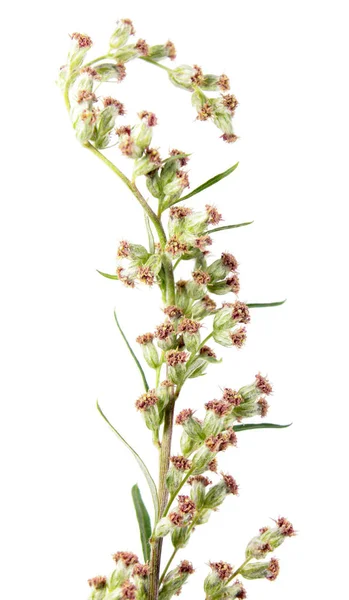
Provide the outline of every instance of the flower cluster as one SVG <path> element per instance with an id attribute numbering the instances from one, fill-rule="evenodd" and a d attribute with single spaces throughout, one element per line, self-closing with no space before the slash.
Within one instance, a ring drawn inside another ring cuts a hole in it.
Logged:
<path id="1" fill-rule="evenodd" d="M 90 578 L 91 600 L 169 600 L 179 593 L 194 569 L 190 562 L 184 559 L 174 568 L 170 568 L 177 552 L 186 546 L 197 527 L 205 524 L 227 498 L 238 495 L 239 485 L 231 474 L 219 471 L 220 454 L 237 446 L 239 430 L 265 426 L 263 423 L 243 423 L 245 419 L 266 416 L 269 407 L 267 399 L 273 391 L 268 378 L 258 373 L 252 382 L 237 389 L 224 386 L 217 398 L 206 401 L 202 407 L 176 409 L 183 387 L 188 380 L 206 375 L 209 365 L 221 362 L 210 343 L 223 347 L 240 349 L 245 343 L 251 318 L 250 309 L 262 305 L 245 303 L 240 297 L 239 265 L 235 255 L 228 251 L 212 254 L 215 232 L 247 224 L 221 226 L 222 215 L 215 203 L 206 203 L 202 209 L 194 209 L 184 202 L 233 172 L 237 164 L 189 192 L 188 153 L 176 148 L 164 155 L 152 140 L 159 120 L 153 112 L 142 109 L 132 124 L 124 123 L 125 105 L 114 97 L 100 94 L 100 84 L 112 81 L 120 82 L 126 77 L 126 63 L 138 59 L 155 66 L 165 59 L 175 60 L 176 52 L 172 42 L 151 46 L 143 38 L 136 39 L 134 25 L 128 18 L 117 22 L 105 56 L 85 62 L 93 41 L 87 34 L 73 33 L 67 63 L 60 71 L 59 80 L 77 139 L 88 149 L 101 159 L 124 183 L 145 212 L 148 247 L 123 238 L 117 247 L 116 275 L 101 274 L 134 289 L 138 284 L 159 289 L 163 303 L 163 315 L 157 324 L 135 339 L 155 381 L 149 386 L 142 364 L 121 331 L 142 376 L 144 389 L 135 401 L 135 407 L 149 430 L 160 459 L 158 490 L 140 454 L 132 451 L 146 476 L 154 503 L 154 524 L 150 533 L 150 518 L 138 491 L 132 492 L 141 534 L 144 564 L 131 552 L 118 552 L 113 556 L 116 566 L 110 577 L 98 576 Z M 246 598 L 245 588 L 237 578 L 275 580 L 279 572 L 278 559 L 266 557 L 296 532 L 290 522 L 280 516 L 273 527 L 264 527 L 247 545 L 244 563 L 235 569 L 225 561 L 209 562 L 210 572 L 204 583 L 206 600 Z M 171 68 L 161 65 L 174 85 L 190 92 L 198 121 L 211 121 L 221 130 L 224 141 L 233 142 L 237 139 L 231 122 L 239 102 L 230 90 L 228 76 L 207 74 L 196 64 Z M 103 154 L 103 150 L 116 146 L 115 153 L 130 159 L 133 174 L 130 178 Z M 171 557 L 161 574 L 162 539 L 168 536 L 173 546 Z M 171 439 L 174 423 L 181 428 L 180 451 L 173 455 Z M 151 197 L 145 199 L 138 186 L 141 176 Z M 174 277 L 186 262 L 188 266 L 183 276 Z M 219 305 L 217 296 L 234 295 Z"/>
<path id="2" fill-rule="evenodd" d="M 94 90 L 103 82 L 116 81 L 120 83 L 126 77 L 126 63 L 139 58 L 157 67 L 163 59 L 176 60 L 176 50 L 172 41 L 151 46 L 143 38 L 135 39 L 135 29 L 131 19 L 122 19 L 116 23 L 116 27 L 109 41 L 109 47 L 105 55 L 89 62 L 85 63 L 87 53 L 94 43 L 88 35 L 75 32 L 71 36 L 72 41 L 66 64 L 61 68 L 58 83 L 70 99 L 84 98 L 83 114 L 75 107 L 71 115 L 78 139 L 83 143 L 91 139 L 100 149 L 108 146 L 110 134 L 115 124 L 115 112 L 111 109 L 105 112 L 93 104 L 98 101 Z M 234 95 L 227 93 L 230 89 L 229 77 L 224 74 L 219 75 L 205 74 L 198 65 L 181 65 L 173 69 L 161 65 L 167 72 L 170 80 L 174 85 L 190 92 L 193 105 L 197 112 L 197 120 L 202 121 L 211 120 L 221 131 L 223 140 L 230 143 L 236 141 L 237 137 L 233 130 L 232 120 L 238 103 Z M 120 148 L 125 155 L 139 159 L 143 152 L 135 137 L 140 141 L 143 134 L 147 138 L 146 131 L 140 132 L 139 126 L 132 131 L 129 126 L 123 126 L 117 130 L 120 136 Z M 150 156 L 155 163 L 160 160 L 156 150 L 149 156 L 144 155 L 144 161 L 140 161 L 139 169 L 143 171 L 147 162 L 150 171 Z M 146 122 L 150 127 L 155 124 L 150 117 Z M 115 106 L 114 101 L 107 106 Z M 209 97 L 207 93 L 215 95 Z M 99 112 L 104 112 L 103 117 Z"/>

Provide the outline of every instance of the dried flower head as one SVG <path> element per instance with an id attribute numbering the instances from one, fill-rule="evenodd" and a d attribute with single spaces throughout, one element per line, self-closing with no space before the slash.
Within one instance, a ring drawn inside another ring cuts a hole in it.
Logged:
<path id="1" fill-rule="evenodd" d="M 206 211 L 208 215 L 207 223 L 211 225 L 215 225 L 219 223 L 222 219 L 222 215 L 218 212 L 217 208 L 213 206 L 207 204 L 206 206 L 205 204 Z"/>
<path id="2" fill-rule="evenodd" d="M 192 514 L 195 512 L 196 508 L 195 502 L 188 496 L 186 495 L 179 495 L 178 498 L 178 507 L 181 513 L 186 514 Z"/>
<path id="3" fill-rule="evenodd" d="M 105 576 L 97 576 L 88 580 L 88 583 L 90 587 L 94 587 L 96 589 L 102 589 L 106 587 L 107 579 Z"/>
<path id="4" fill-rule="evenodd" d="M 121 116 L 125 114 L 125 109 L 123 104 L 116 99 L 110 96 L 108 96 L 103 98 L 103 103 L 104 107 L 113 106 L 117 109 L 119 115 L 121 115 Z"/>
<path id="5" fill-rule="evenodd" d="M 168 40 L 165 45 L 165 46 L 167 49 L 168 53 L 168 57 L 172 60 L 174 60 L 176 57 L 176 50 L 175 46 L 172 41 Z"/>
<path id="6" fill-rule="evenodd" d="M 238 493 L 238 489 L 239 487 L 235 480 L 231 475 L 225 474 L 222 473 L 223 479 L 226 485 L 228 493 L 235 495 L 239 494 Z"/>
<path id="7" fill-rule="evenodd" d="M 178 471 L 187 471 L 191 469 L 192 463 L 189 459 L 183 456 L 172 456 L 170 459 L 171 462 Z"/>
<path id="8" fill-rule="evenodd" d="M 208 470 L 212 472 L 217 473 L 218 467 L 218 463 L 216 458 L 213 458 L 208 464 L 207 466 Z"/>
<path id="9" fill-rule="evenodd" d="M 193 476 L 188 479 L 188 483 L 189 485 L 193 485 L 195 483 L 199 483 L 206 487 L 211 484 L 212 484 L 212 481 L 206 477 L 202 475 L 195 475 L 197 476 Z"/>
<path id="10" fill-rule="evenodd" d="M 92 101 L 90 102 L 95 102 L 97 101 L 97 97 L 96 96 L 92 91 L 88 90 L 81 90 L 78 92 L 77 99 L 77 103 L 87 102 Z"/>
<path id="11" fill-rule="evenodd" d="M 91 38 L 87 35 L 76 32 L 73 32 L 70 37 L 77 42 L 78 47 L 81 48 L 87 48 L 91 47 L 93 42 L 92 42 Z"/>
<path id="12" fill-rule="evenodd" d="M 269 405 L 267 401 L 264 397 L 261 397 L 257 402 L 258 405 L 260 409 L 260 413 L 261 417 L 265 417 L 267 415 L 269 407 Z"/>
<path id="13" fill-rule="evenodd" d="M 230 84 L 228 76 L 224 74 L 222 74 L 219 78 L 218 83 L 218 87 L 219 87 L 221 91 L 228 91 L 230 88 Z"/>
<path id="14" fill-rule="evenodd" d="M 154 389 L 153 390 L 149 390 L 145 393 L 141 395 L 139 399 L 135 403 L 137 410 L 142 411 L 144 411 L 155 405 L 159 400 L 158 395 L 157 397 L 156 393 Z"/>
<path id="15" fill-rule="evenodd" d="M 195 85 L 199 87 L 203 84 L 204 80 L 204 77 L 202 69 L 198 65 L 194 65 L 193 68 L 193 74 L 191 77 L 191 82 Z"/>
<path id="16" fill-rule="evenodd" d="M 179 513 L 175 511 L 171 511 L 173 512 L 169 513 L 168 518 L 172 524 L 176 527 L 182 527 L 184 524 L 184 518 L 183 514 Z"/>
<path id="17" fill-rule="evenodd" d="M 215 436 L 213 435 L 207 438 L 205 442 L 206 447 L 212 452 L 216 453 L 217 452 L 224 451 L 230 446 L 235 446 L 237 443 L 237 438 L 234 430 L 231 428 L 225 432 L 219 433 Z"/>
<path id="18" fill-rule="evenodd" d="M 187 156 L 183 156 L 185 155 L 185 153 L 177 149 L 173 149 L 170 151 L 170 155 L 173 156 L 180 156 L 179 161 L 181 167 L 185 166 L 188 163 L 189 159 Z"/>
<path id="19" fill-rule="evenodd" d="M 149 127 L 153 127 L 157 125 L 157 119 L 156 115 L 152 112 L 150 112 L 145 110 L 138 113 L 138 115 L 140 119 L 145 121 L 148 126 Z"/>
<path id="20" fill-rule="evenodd" d="M 207 310 L 212 311 L 213 311 L 216 309 L 217 305 L 216 303 L 210 296 L 206 295 L 200 300 L 203 302 Z"/>
<path id="21" fill-rule="evenodd" d="M 117 257 L 120 258 L 128 258 L 130 253 L 130 245 L 128 241 L 124 240 L 122 240 L 119 244 L 117 252 Z"/>
<path id="22" fill-rule="evenodd" d="M 131 582 L 129 581 L 125 581 L 121 586 L 121 600 L 135 600 L 136 598 L 136 593 L 137 589 L 135 585 Z"/>
<path id="23" fill-rule="evenodd" d="M 240 348 L 245 344 L 247 337 L 246 328 L 242 327 L 238 329 L 231 332 L 230 335 L 231 340 L 234 347 Z"/>
<path id="24" fill-rule="evenodd" d="M 190 334 L 194 334 L 198 332 L 201 326 L 201 324 L 200 323 L 188 318 L 183 318 L 180 322 L 178 326 L 178 332 L 185 332 Z"/>
<path id="25" fill-rule="evenodd" d="M 161 164 L 161 158 L 159 153 L 157 149 L 152 148 L 148 148 L 145 150 L 145 154 L 149 161 L 154 164 L 154 169 L 159 167 Z"/>
<path id="26" fill-rule="evenodd" d="M 180 241 L 178 237 L 176 236 L 172 236 L 167 242 L 165 249 L 166 251 L 174 256 L 176 256 L 185 252 L 188 251 L 188 247 L 186 243 Z"/>
<path id="27" fill-rule="evenodd" d="M 151 333 L 147 333 L 142 335 L 141 335 L 136 338 L 136 342 L 140 344 L 141 345 L 145 345 L 152 342 L 154 338 L 154 335 Z"/>
<path id="28" fill-rule="evenodd" d="M 148 266 L 140 266 L 138 269 L 138 277 L 140 281 L 141 282 L 149 286 L 152 286 L 155 282 L 155 275 L 151 268 Z"/>
<path id="29" fill-rule="evenodd" d="M 132 566 L 139 562 L 138 556 L 130 552 L 120 551 L 113 555 L 113 560 L 116 562 L 120 561 L 127 567 Z"/>
<path id="30" fill-rule="evenodd" d="M 209 410 L 213 412 L 218 416 L 221 417 L 226 415 L 231 411 L 231 407 L 229 403 L 228 403 L 223 400 L 214 400 L 207 402 L 205 405 L 206 410 Z"/>
<path id="31" fill-rule="evenodd" d="M 232 254 L 228 253 L 222 253 L 221 257 L 222 263 L 223 265 L 231 271 L 235 271 L 238 267 L 238 263 L 236 259 Z"/>
<path id="32" fill-rule="evenodd" d="M 283 517 L 279 517 L 276 522 L 278 527 L 279 527 L 281 534 L 286 537 L 292 537 L 296 535 L 293 525 L 285 518 Z"/>
<path id="33" fill-rule="evenodd" d="M 266 578 L 270 581 L 274 581 L 277 577 L 280 569 L 278 560 L 274 557 L 270 560 L 268 568 L 268 575 L 267 573 Z"/>
<path id="34" fill-rule="evenodd" d="M 221 561 L 219 562 L 210 562 L 209 564 L 211 568 L 218 576 L 221 581 L 225 581 L 229 579 L 233 572 L 233 570 L 232 566 L 228 563 Z"/>
<path id="35" fill-rule="evenodd" d="M 183 351 L 173 350 L 171 350 L 166 353 L 166 361 L 169 366 L 175 367 L 176 365 L 183 364 L 188 360 L 188 356 L 187 352 Z"/>
<path id="36" fill-rule="evenodd" d="M 186 560 L 182 560 L 178 567 L 178 571 L 180 574 L 184 574 L 186 573 L 190 574 L 194 573 L 194 569 L 192 563 Z"/>
<path id="37" fill-rule="evenodd" d="M 222 95 L 224 108 L 225 107 L 232 115 L 234 115 L 236 107 L 238 106 L 238 102 L 235 96 L 234 95 L 226 94 L 227 95 Z"/>
<path id="38" fill-rule="evenodd" d="M 173 324 L 169 321 L 165 321 L 165 322 L 157 326 L 155 332 L 155 337 L 156 337 L 160 340 L 167 340 L 170 336 L 174 334 L 174 329 Z"/>
<path id="39" fill-rule="evenodd" d="M 240 323 L 248 324 L 250 321 L 250 315 L 248 306 L 244 303 L 239 301 L 237 301 L 233 304 L 232 311 L 232 319 Z"/>
<path id="40" fill-rule="evenodd" d="M 200 355 L 203 356 L 210 358 L 216 359 L 217 358 L 215 353 L 209 346 L 205 345 L 200 349 Z"/>
<path id="41" fill-rule="evenodd" d="M 172 305 L 165 307 L 163 311 L 170 319 L 179 319 L 182 315 L 183 317 L 183 313 L 182 309 L 176 306 Z"/>
<path id="42" fill-rule="evenodd" d="M 83 74 L 89 75 L 92 78 L 96 80 L 100 80 L 101 78 L 100 74 L 93 68 L 89 66 L 85 66 L 80 69 L 80 73 Z"/>
<path id="43" fill-rule="evenodd" d="M 259 373 L 255 376 L 256 378 L 255 385 L 262 393 L 266 395 L 270 395 L 272 392 L 272 387 L 269 381 Z"/>
<path id="44" fill-rule="evenodd" d="M 193 279 L 197 284 L 201 285 L 205 285 L 209 283 L 211 279 L 210 275 L 206 272 L 201 270 L 197 270 L 192 273 Z"/>
<path id="45" fill-rule="evenodd" d="M 133 577 L 137 577 L 144 578 L 148 577 L 149 573 L 149 566 L 150 565 L 146 564 L 137 563 L 136 565 L 135 563 L 132 573 Z"/>
<path id="46" fill-rule="evenodd" d="M 171 207 L 170 210 L 170 218 L 173 219 L 182 219 L 188 216 L 193 212 L 191 208 L 183 206 L 179 206 L 181 207 Z"/>
<path id="47" fill-rule="evenodd" d="M 178 170 L 176 173 L 176 175 L 178 182 L 182 189 L 184 189 L 190 186 L 189 181 L 188 173 L 182 170 Z"/>
<path id="48" fill-rule="evenodd" d="M 237 273 L 233 273 L 230 277 L 226 279 L 226 284 L 230 287 L 232 292 L 236 294 L 238 294 L 240 290 L 240 282 Z"/>
<path id="49" fill-rule="evenodd" d="M 223 140 L 224 141 L 228 143 L 233 143 L 237 141 L 238 137 L 234 133 L 230 134 L 224 133 L 221 137 Z"/>
<path id="50" fill-rule="evenodd" d="M 135 47 L 135 49 L 143 56 L 147 56 L 149 53 L 149 47 L 147 43 L 144 39 L 140 39 L 136 42 Z"/>
<path id="51" fill-rule="evenodd" d="M 205 121 L 212 117 L 213 115 L 213 108 L 210 102 L 206 102 L 199 108 L 197 116 L 197 120 L 201 121 Z"/>
<path id="52" fill-rule="evenodd" d="M 131 19 L 125 18 L 126 19 L 121 19 L 121 21 L 124 25 L 128 26 L 129 30 L 129 35 L 134 35 L 135 33 L 135 29 L 133 23 Z"/>
<path id="53" fill-rule="evenodd" d="M 195 412 L 191 409 L 183 409 L 177 416 L 175 422 L 178 425 L 183 425 L 194 413 Z"/>
<path id="54" fill-rule="evenodd" d="M 202 251 L 204 251 L 208 245 L 209 246 L 212 245 L 212 238 L 208 235 L 204 235 L 195 239 L 194 244 L 195 247 Z"/>
<path id="55" fill-rule="evenodd" d="M 231 405 L 234 406 L 239 406 L 243 401 L 243 400 L 242 396 L 235 391 L 230 388 L 224 388 L 223 395 L 223 399 Z"/>
<path id="56" fill-rule="evenodd" d="M 125 275 L 125 271 L 122 267 L 118 267 L 116 270 L 116 276 L 117 274 L 119 280 L 127 287 L 134 288 L 135 286 L 135 284 L 133 280 L 127 275 Z"/>

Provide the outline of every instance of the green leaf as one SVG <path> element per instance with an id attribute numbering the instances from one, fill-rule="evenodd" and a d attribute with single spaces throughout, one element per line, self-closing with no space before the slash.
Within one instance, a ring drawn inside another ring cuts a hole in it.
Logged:
<path id="1" fill-rule="evenodd" d="M 139 527 L 141 541 L 144 560 L 145 563 L 149 562 L 150 559 L 151 549 L 149 540 L 151 536 L 151 524 L 149 515 L 142 498 L 139 488 L 136 483 L 132 488 L 131 492 L 136 514 Z"/>
<path id="2" fill-rule="evenodd" d="M 199 193 L 209 187 L 215 184 L 229 175 L 237 168 L 239 163 L 237 163 L 222 173 L 218 174 L 196 188 L 191 192 L 185 196 L 178 199 L 173 204 L 186 200 Z"/>
<path id="3" fill-rule="evenodd" d="M 139 361 L 129 343 L 119 323 L 115 310 L 114 311 L 114 315 L 115 321 L 120 333 L 124 340 L 128 349 L 136 364 L 138 369 L 139 369 L 143 382 L 146 391 L 150 390 L 149 389 L 149 386 L 142 367 Z"/>
<path id="4" fill-rule="evenodd" d="M 144 213 L 144 215 L 146 227 L 148 239 L 149 249 L 150 254 L 154 254 L 155 248 L 154 238 L 153 233 L 151 229 L 149 217 Z"/>
<path id="5" fill-rule="evenodd" d="M 210 234 L 215 232 L 237 228 L 249 225 L 253 223 L 255 221 L 250 221 L 252 222 L 245 222 L 237 224 L 230 225 L 218 227 L 213 229 L 208 230 L 204 233 L 209 234 Z"/>
<path id="6" fill-rule="evenodd" d="M 293 424 L 291 423 L 284 425 L 269 423 L 248 423 L 250 424 L 245 424 L 233 426 L 234 431 L 238 432 L 253 429 L 275 428 L 277 429 L 290 427 Z"/>
<path id="7" fill-rule="evenodd" d="M 285 303 L 286 301 L 286 299 L 282 300 L 284 301 L 280 301 L 268 303 L 247 303 L 247 306 L 250 308 L 272 307 L 279 306 Z"/>
<path id="8" fill-rule="evenodd" d="M 125 445 L 130 451 L 133 455 L 141 469 L 144 475 L 149 487 L 152 497 L 154 506 L 155 514 L 155 521 L 157 520 L 159 511 L 159 506 L 157 490 L 155 483 L 148 469 L 143 461 L 139 455 L 121 435 L 114 427 L 107 418 L 103 412 L 97 400 L 97 408 L 100 414 L 115 434 Z"/>
<path id="9" fill-rule="evenodd" d="M 102 272 L 97 269 L 97 272 L 104 277 L 110 279 L 117 280 L 120 278 L 116 275 L 113 275 Z"/>

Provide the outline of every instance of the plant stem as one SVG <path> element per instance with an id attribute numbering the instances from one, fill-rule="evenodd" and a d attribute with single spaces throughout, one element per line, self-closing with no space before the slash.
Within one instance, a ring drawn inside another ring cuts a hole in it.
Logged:
<path id="1" fill-rule="evenodd" d="M 188 472 L 181 482 L 177 489 L 172 493 L 164 510 L 164 512 L 162 516 L 166 516 L 174 500 L 191 475 L 194 470 L 193 466 Z"/>
<path id="2" fill-rule="evenodd" d="M 162 69 L 168 71 L 166 72 L 171 72 L 172 70 L 171 68 L 167 67 L 162 64 L 155 61 L 150 58 L 144 57 L 138 57 L 142 60 L 158 67 Z"/>
<path id="3" fill-rule="evenodd" d="M 240 566 L 231 576 L 227 581 L 226 584 L 230 583 L 240 572 L 244 567 L 244 566 L 250 562 L 251 558 L 249 558 L 245 560 Z"/>
<path id="4" fill-rule="evenodd" d="M 167 573 L 170 566 L 177 553 L 178 549 L 179 548 L 175 548 L 172 553 L 169 559 L 161 576 L 159 582 L 159 586 L 162 583 L 164 578 Z"/>

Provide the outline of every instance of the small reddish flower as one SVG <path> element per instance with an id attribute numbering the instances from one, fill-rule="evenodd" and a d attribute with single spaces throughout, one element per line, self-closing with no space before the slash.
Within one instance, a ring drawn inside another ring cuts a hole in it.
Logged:
<path id="1" fill-rule="evenodd" d="M 228 94 L 222 96 L 223 100 L 223 104 L 226 109 L 233 115 L 234 115 L 236 107 L 238 106 L 238 102 L 235 96 L 233 95 Z"/>
<path id="2" fill-rule="evenodd" d="M 223 399 L 233 406 L 239 406 L 243 401 L 243 400 L 242 396 L 235 391 L 230 388 L 224 388 L 223 395 Z"/>
<path id="3" fill-rule="evenodd" d="M 215 353 L 209 346 L 205 345 L 200 349 L 200 355 L 203 356 L 210 358 L 216 359 L 217 358 Z"/>
<path id="4" fill-rule="evenodd" d="M 205 405 L 206 410 L 210 410 L 216 414 L 217 416 L 222 417 L 228 414 L 231 410 L 231 405 L 223 400 L 214 400 L 207 402 Z"/>
<path id="5" fill-rule="evenodd" d="M 207 248 L 205 247 L 208 246 L 212 245 L 212 238 L 208 235 L 204 235 L 195 239 L 194 244 L 195 247 L 202 251 L 203 251 Z"/>
<path id="6" fill-rule="evenodd" d="M 260 391 L 266 395 L 269 395 L 273 392 L 272 387 L 269 381 L 259 373 L 256 376 L 256 383 L 255 381 L 256 386 Z"/>
<path id="7" fill-rule="evenodd" d="M 149 53 L 149 47 L 147 43 L 144 39 L 140 39 L 136 42 L 135 46 L 136 50 L 143 56 L 147 56 Z"/>
<path id="8" fill-rule="evenodd" d="M 232 566 L 228 563 L 221 561 L 219 562 L 211 562 L 209 563 L 211 568 L 218 576 L 221 581 L 225 581 L 229 579 L 233 572 L 233 570 Z"/>
<path id="9" fill-rule="evenodd" d="M 205 121 L 212 117 L 213 113 L 213 109 L 210 103 L 209 102 L 205 102 L 200 108 L 197 115 L 197 120 L 201 121 Z"/>
<path id="10" fill-rule="evenodd" d="M 250 315 L 248 306 L 244 303 L 239 301 L 237 301 L 233 304 L 232 311 L 232 319 L 240 323 L 248 324 L 250 321 Z"/>
<path id="11" fill-rule="evenodd" d="M 173 156 L 180 156 L 182 157 L 179 159 L 181 167 L 185 166 L 188 163 L 189 159 L 188 157 L 182 155 L 186 154 L 185 153 L 177 149 L 174 149 L 170 151 L 170 155 Z"/>
<path id="12" fill-rule="evenodd" d="M 270 561 L 268 568 L 268 575 L 267 573 L 266 577 L 269 581 L 273 581 L 277 578 L 280 569 L 278 560 L 277 559 L 273 557 Z"/>
<path id="13" fill-rule="evenodd" d="M 191 80 L 193 84 L 200 87 L 203 83 L 204 81 L 204 77 L 202 69 L 198 65 L 194 65 L 193 67 L 194 71 L 193 75 L 191 76 Z"/>
<path id="14" fill-rule="evenodd" d="M 92 42 L 91 38 L 87 35 L 75 32 L 69 36 L 78 43 L 79 48 L 88 48 L 92 46 Z"/>
<path id="15" fill-rule="evenodd" d="M 201 285 L 205 285 L 209 283 L 211 279 L 210 275 L 204 271 L 200 270 L 195 270 L 192 274 L 194 280 L 197 284 Z"/>
<path id="16" fill-rule="evenodd" d="M 154 338 L 154 335 L 151 333 L 147 333 L 142 335 L 141 335 L 136 338 L 136 342 L 140 344 L 141 345 L 145 345 L 152 342 Z"/>
<path id="17" fill-rule="evenodd" d="M 183 456 L 172 456 L 170 459 L 171 462 L 178 471 L 187 471 L 191 469 L 192 463 L 189 459 Z"/>
<path id="18" fill-rule="evenodd" d="M 193 502 L 189 496 L 183 495 L 179 495 L 178 498 L 178 507 L 181 513 L 186 514 L 192 514 L 195 512 L 196 508 L 195 502 Z"/>
<path id="19" fill-rule="evenodd" d="M 180 322 L 178 326 L 178 332 L 185 332 L 191 334 L 196 334 L 199 330 L 201 326 L 201 324 L 191 319 L 185 318 L 183 318 Z"/>
<path id="20" fill-rule="evenodd" d="M 151 268 L 147 266 L 140 266 L 138 269 L 138 277 L 141 282 L 149 286 L 153 285 L 155 281 L 155 275 Z"/>
<path id="21" fill-rule="evenodd" d="M 121 586 L 121 599 L 124 600 L 135 600 L 136 598 L 136 593 L 137 589 L 135 585 L 129 581 L 125 581 Z"/>
<path id="22" fill-rule="evenodd" d="M 202 475 L 198 475 L 196 476 L 190 477 L 188 480 L 188 484 L 191 485 L 192 485 L 197 482 L 198 483 L 202 484 L 205 488 L 213 482 L 206 477 Z"/>
<path id="23" fill-rule="evenodd" d="M 172 524 L 176 527 L 182 527 L 184 523 L 184 519 L 183 515 L 174 511 L 168 515 L 168 518 Z"/>
<path id="24" fill-rule="evenodd" d="M 230 84 L 228 76 L 224 74 L 222 74 L 219 78 L 217 84 L 221 91 L 228 91 L 230 88 Z"/>
<path id="25" fill-rule="evenodd" d="M 93 578 L 88 580 L 88 583 L 90 587 L 94 587 L 96 589 L 102 589 L 106 586 L 107 578 L 104 576 L 97 576 Z"/>
<path id="26" fill-rule="evenodd" d="M 193 415 L 194 411 L 191 409 L 183 409 L 177 416 L 175 421 L 177 425 L 182 425 Z"/>
<path id="27" fill-rule="evenodd" d="M 246 328 L 242 327 L 230 333 L 230 335 L 233 346 L 240 348 L 243 346 L 246 341 L 247 336 L 246 332 Z"/>
<path id="28" fill-rule="evenodd" d="M 223 140 L 224 141 L 228 143 L 233 143 L 237 141 L 238 138 L 239 137 L 234 134 L 230 134 L 224 133 L 221 137 Z"/>
<path id="29" fill-rule="evenodd" d="M 283 517 L 279 517 L 277 521 L 276 520 L 277 525 L 280 529 L 281 534 L 285 536 L 286 537 L 291 537 L 296 535 L 293 525 L 285 518 Z"/>
<path id="30" fill-rule="evenodd" d="M 178 307 L 173 305 L 169 305 L 171 306 L 167 306 L 164 310 L 164 313 L 171 319 L 177 319 L 183 316 L 183 310 Z"/>
<path id="31" fill-rule="evenodd" d="M 144 564 L 139 563 L 135 564 L 133 569 L 132 574 L 135 577 L 146 578 L 149 574 L 149 566 L 148 564 Z"/>
<path id="32" fill-rule="evenodd" d="M 181 575 L 182 574 L 186 573 L 191 574 L 194 572 L 193 564 L 186 560 L 184 560 L 179 564 L 178 571 Z"/>
<path id="33" fill-rule="evenodd" d="M 267 415 L 269 407 L 269 405 L 267 401 L 264 397 L 261 397 L 257 402 L 260 408 L 260 413 L 261 417 L 265 417 Z"/>
<path id="34" fill-rule="evenodd" d="M 232 254 L 228 253 L 222 253 L 221 258 L 223 265 L 226 267 L 231 271 L 236 271 L 238 267 L 238 263 L 236 259 Z"/>
<path id="35" fill-rule="evenodd" d="M 147 122 L 148 127 L 153 127 L 157 125 L 157 119 L 156 115 L 152 112 L 147 111 L 143 111 L 138 114 L 138 115 L 140 119 L 145 120 L 146 124 Z"/>
<path id="36" fill-rule="evenodd" d="M 222 219 L 222 216 L 215 207 L 210 205 L 206 205 L 205 207 L 208 215 L 208 218 L 207 223 L 211 225 L 215 225 L 219 223 Z"/>
<path id="37" fill-rule="evenodd" d="M 120 551 L 113 555 L 113 559 L 115 562 L 122 561 L 126 567 L 128 567 L 134 565 L 139 562 L 137 555 L 134 554 L 130 552 Z"/>
<path id="38" fill-rule="evenodd" d="M 232 476 L 227 474 L 225 475 L 222 473 L 223 478 L 227 488 L 228 493 L 235 495 L 239 494 L 238 493 L 238 489 L 239 487 L 235 480 Z"/>
<path id="39" fill-rule="evenodd" d="M 167 321 L 162 324 L 156 327 L 155 333 L 155 337 L 156 337 L 160 340 L 167 340 L 170 336 L 174 334 L 174 328 L 171 322 Z"/>
<path id="40" fill-rule="evenodd" d="M 166 354 L 166 361 L 169 366 L 175 367 L 176 365 L 183 364 L 188 360 L 188 356 L 187 352 L 183 351 L 171 350 Z"/>
<path id="41" fill-rule="evenodd" d="M 96 96 L 92 91 L 86 90 L 80 90 L 77 96 L 77 103 L 87 102 L 90 101 L 95 102 L 97 101 L 97 97 Z"/>
<path id="42" fill-rule="evenodd" d="M 148 390 L 147 392 L 141 395 L 139 399 L 135 403 L 137 410 L 142 411 L 144 411 L 155 405 L 158 401 L 159 399 L 156 394 L 155 390 Z"/>
<path id="43" fill-rule="evenodd" d="M 186 243 L 180 241 L 177 236 L 172 236 L 167 242 L 165 249 L 166 251 L 174 256 L 176 256 L 185 252 L 189 249 Z"/>
<path id="44" fill-rule="evenodd" d="M 121 115 L 121 116 L 125 114 L 125 109 L 123 104 L 116 99 L 115 99 L 110 96 L 103 98 L 103 103 L 104 107 L 113 106 L 117 109 L 119 115 Z"/>
<path id="45" fill-rule="evenodd" d="M 117 257 L 120 258 L 127 258 L 129 257 L 130 249 L 130 245 L 128 241 L 124 240 L 122 240 L 119 245 L 117 252 Z"/>

